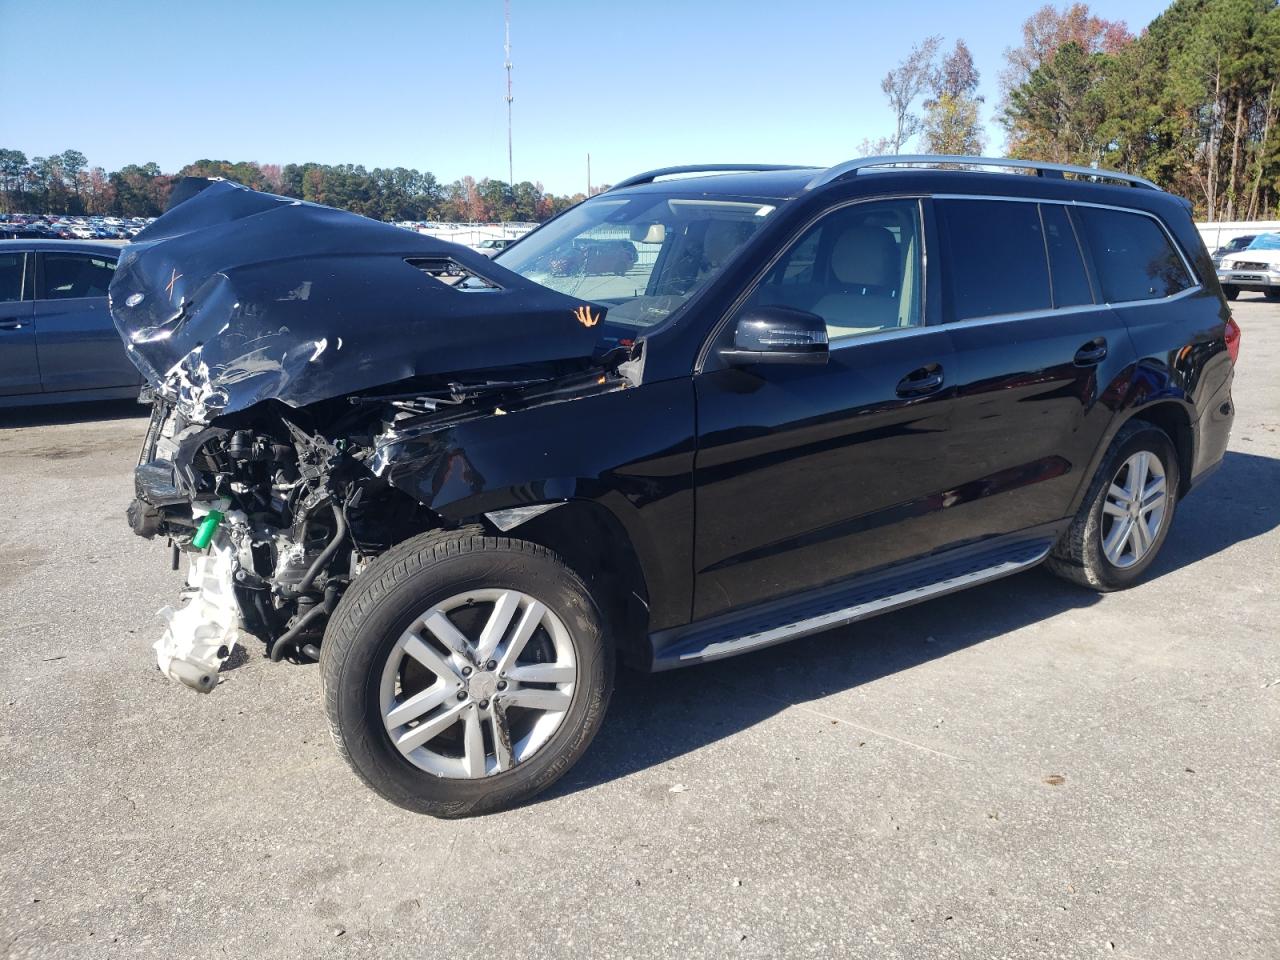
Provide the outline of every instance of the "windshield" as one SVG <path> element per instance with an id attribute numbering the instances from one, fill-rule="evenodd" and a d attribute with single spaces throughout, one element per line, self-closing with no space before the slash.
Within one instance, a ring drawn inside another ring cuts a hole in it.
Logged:
<path id="1" fill-rule="evenodd" d="M 602 195 L 579 205 L 498 254 L 494 262 L 552 290 L 608 307 L 608 321 L 646 328 L 662 321 L 712 278 L 761 226 L 775 207 L 755 201 L 714 200 L 647 193 L 632 197 Z"/>
<path id="2" fill-rule="evenodd" d="M 1249 244 L 1248 249 L 1280 250 L 1280 233 L 1268 233 L 1259 235 Z"/>

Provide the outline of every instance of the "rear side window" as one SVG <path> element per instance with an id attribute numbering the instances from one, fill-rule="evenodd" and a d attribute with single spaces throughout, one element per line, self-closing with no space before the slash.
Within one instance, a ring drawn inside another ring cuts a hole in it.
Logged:
<path id="1" fill-rule="evenodd" d="M 24 271 L 24 253 L 0 253 L 0 302 L 14 302 L 22 299 Z"/>
<path id="2" fill-rule="evenodd" d="M 1040 207 L 1052 277 L 1052 294 L 1055 308 L 1092 304 L 1093 298 L 1077 237 L 1067 212 L 1061 205 L 1043 203 Z"/>
<path id="3" fill-rule="evenodd" d="M 1149 216 L 1115 210 L 1080 207 L 1078 213 L 1086 242 L 1091 252 L 1103 299 L 1111 304 L 1168 297 L 1192 286 L 1193 282 L 1181 258 L 1158 223 Z"/>
<path id="4" fill-rule="evenodd" d="M 950 290 L 950 321 L 1046 310 L 1052 306 L 1044 237 L 1037 205 L 1033 203 L 977 200 L 948 200 L 936 202 L 942 242 L 947 252 L 944 268 Z"/>
<path id="5" fill-rule="evenodd" d="M 80 254 L 60 253 L 45 253 L 43 263 L 43 288 L 42 299 L 65 299 L 106 296 L 115 267 L 115 261 L 105 257 Z"/>

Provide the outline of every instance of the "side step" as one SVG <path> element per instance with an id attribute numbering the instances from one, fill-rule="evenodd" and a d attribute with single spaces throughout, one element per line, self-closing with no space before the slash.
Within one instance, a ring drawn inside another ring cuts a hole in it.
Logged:
<path id="1" fill-rule="evenodd" d="M 656 672 L 724 658 L 851 623 L 1028 569 L 1046 558 L 1057 538 L 1055 534 L 975 545 L 863 575 L 857 579 L 652 634 L 652 670 Z"/>

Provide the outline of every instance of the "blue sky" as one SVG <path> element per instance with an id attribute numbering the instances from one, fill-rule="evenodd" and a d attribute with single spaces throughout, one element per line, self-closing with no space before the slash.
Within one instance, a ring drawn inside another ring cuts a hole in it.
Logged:
<path id="1" fill-rule="evenodd" d="M 362 0 L 355 2 L 280 0 L 207 4 L 142 0 L 0 0 L 0 88 L 9 92 L 0 111 L 0 144 L 35 156 L 74 147 L 106 168 L 153 160 L 168 171 L 194 159 L 343 162 L 428 169 L 445 181 L 464 175 L 507 177 L 501 0 Z M 853 156 L 863 138 L 888 134 L 892 121 L 878 85 L 881 77 L 926 33 L 967 40 L 981 72 L 990 151 L 999 152 L 1003 140 L 991 117 L 1005 48 L 1020 42 L 1020 24 L 1041 0 L 874 2 L 580 2 L 576 0 L 512 0 L 516 179 L 540 180 L 554 192 L 578 192 L 586 185 L 586 154 L 592 154 L 593 183 L 613 182 L 642 169 L 674 163 L 716 161 L 831 163 Z M 1166 6 L 1164 0 L 1097 0 L 1093 11 L 1139 30 Z"/>

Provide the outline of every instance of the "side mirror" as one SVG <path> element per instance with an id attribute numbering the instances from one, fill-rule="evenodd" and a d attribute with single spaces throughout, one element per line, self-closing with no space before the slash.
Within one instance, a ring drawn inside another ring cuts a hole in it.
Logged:
<path id="1" fill-rule="evenodd" d="M 780 306 L 769 306 L 750 309 L 737 318 L 734 333 L 733 346 L 722 348 L 718 353 L 731 365 L 738 366 L 758 363 L 825 364 L 829 358 L 828 334 L 825 322 L 820 316 L 806 311 Z"/>

